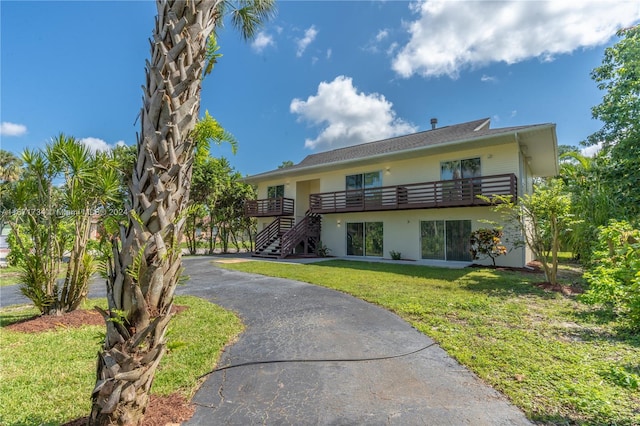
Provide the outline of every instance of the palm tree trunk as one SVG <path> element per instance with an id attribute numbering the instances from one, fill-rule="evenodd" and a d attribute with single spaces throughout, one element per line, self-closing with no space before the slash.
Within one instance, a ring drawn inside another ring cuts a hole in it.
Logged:
<path id="1" fill-rule="evenodd" d="M 138 154 L 131 185 L 131 211 L 127 228 L 122 230 L 119 241 L 113 243 L 114 257 L 107 282 L 108 312 L 103 312 L 107 328 L 104 346 L 98 355 L 96 386 L 92 393 L 92 411 L 89 424 L 140 424 L 149 400 L 148 395 L 158 365 L 165 351 L 165 332 L 170 319 L 174 292 L 181 269 L 181 252 L 179 247 L 185 216 L 181 213 L 188 203 L 193 159 L 193 142 L 190 136 L 199 115 L 201 83 L 205 61 L 207 39 L 216 22 L 218 0 L 158 0 L 158 11 L 151 46 L 151 60 L 146 67 L 146 86 L 141 117 L 142 132 L 138 139 Z"/>

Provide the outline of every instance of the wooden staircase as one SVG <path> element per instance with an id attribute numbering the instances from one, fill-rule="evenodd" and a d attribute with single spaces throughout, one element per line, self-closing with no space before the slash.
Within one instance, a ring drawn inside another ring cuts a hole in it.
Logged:
<path id="1" fill-rule="evenodd" d="M 253 254 L 254 257 L 275 258 L 284 258 L 293 254 L 296 247 L 302 244 L 302 255 L 314 255 L 320 243 L 321 219 L 321 215 L 307 211 L 305 215 L 298 223 L 294 225 L 294 219 L 287 217 L 278 217 L 257 235 L 256 240 L 256 248 Z"/>

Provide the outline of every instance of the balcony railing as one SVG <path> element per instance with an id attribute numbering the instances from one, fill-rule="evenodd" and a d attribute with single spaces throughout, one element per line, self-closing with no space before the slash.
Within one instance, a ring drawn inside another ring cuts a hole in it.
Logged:
<path id="1" fill-rule="evenodd" d="M 314 213 L 334 213 L 437 208 L 472 206 L 485 206 L 490 204 L 476 196 L 481 195 L 489 197 L 496 195 L 517 196 L 517 182 L 514 174 L 505 174 L 453 180 L 439 181 L 402 185 L 314 194 L 310 194 L 310 210 Z"/>
<path id="2" fill-rule="evenodd" d="M 275 198 L 256 200 L 247 200 L 245 203 L 245 215 L 251 217 L 264 217 L 287 216 L 292 216 L 294 213 L 294 199 L 280 197 L 279 198 Z"/>

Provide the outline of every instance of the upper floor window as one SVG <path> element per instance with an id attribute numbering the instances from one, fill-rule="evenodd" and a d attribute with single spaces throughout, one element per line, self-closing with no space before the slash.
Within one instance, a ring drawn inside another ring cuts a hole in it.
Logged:
<path id="1" fill-rule="evenodd" d="M 477 177 L 481 177 L 481 168 L 480 157 L 475 158 L 441 162 L 441 180 L 451 180 Z"/>
<path id="2" fill-rule="evenodd" d="M 283 198 L 284 196 L 284 185 L 277 185 L 275 186 L 269 186 L 267 190 L 267 198 Z"/>
<path id="3" fill-rule="evenodd" d="M 382 181 L 381 174 L 380 170 L 375 172 L 370 172 L 351 175 L 346 176 L 346 182 L 345 186 L 347 191 L 352 190 L 364 189 L 382 187 Z"/>

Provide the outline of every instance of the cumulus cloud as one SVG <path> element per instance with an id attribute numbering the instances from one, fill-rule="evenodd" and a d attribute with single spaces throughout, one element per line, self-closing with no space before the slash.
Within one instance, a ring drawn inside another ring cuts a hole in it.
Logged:
<path id="1" fill-rule="evenodd" d="M 315 39 L 318 33 L 313 24 L 312 26 L 305 30 L 305 34 L 303 38 L 297 40 L 297 49 L 296 56 L 301 57 L 306 49 Z"/>
<path id="2" fill-rule="evenodd" d="M 480 67 L 493 62 L 515 63 L 532 58 L 538 58 L 544 61 L 552 60 L 555 55 L 569 53 L 577 49 L 604 44 L 621 28 L 631 25 L 640 18 L 640 8 L 637 2 L 625 1 L 608 2 L 599 0 L 515 1 L 486 2 L 482 1 L 427 1 L 420 3 L 412 3 L 411 10 L 420 16 L 406 25 L 411 40 L 393 57 L 392 68 L 401 76 L 407 78 L 416 74 L 426 77 L 446 75 L 457 79 L 461 70 Z"/>
<path id="3" fill-rule="evenodd" d="M 338 76 L 332 82 L 320 82 L 316 95 L 309 96 L 307 100 L 293 99 L 290 105 L 290 112 L 299 116 L 299 120 L 303 120 L 322 127 L 320 134 L 314 139 L 305 139 L 305 147 L 312 149 L 319 148 L 337 148 L 414 132 L 417 128 L 404 120 L 397 118 L 392 108 L 393 104 L 382 95 L 377 93 L 366 94 L 357 90 L 350 77 Z"/>
<path id="4" fill-rule="evenodd" d="M 257 34 L 255 38 L 251 44 L 251 46 L 256 52 L 260 53 L 269 46 L 274 46 L 275 42 L 272 36 L 262 31 Z"/>
<path id="5" fill-rule="evenodd" d="M 92 137 L 85 138 L 79 139 L 79 142 L 85 145 L 92 153 L 108 151 L 114 148 L 114 146 L 121 146 L 126 144 L 123 140 L 117 142 L 113 145 L 108 144 L 107 142 L 101 139 Z"/>
<path id="6" fill-rule="evenodd" d="M 27 128 L 25 125 L 8 122 L 2 122 L 0 126 L 0 135 L 5 136 L 21 136 L 27 133 Z"/>

